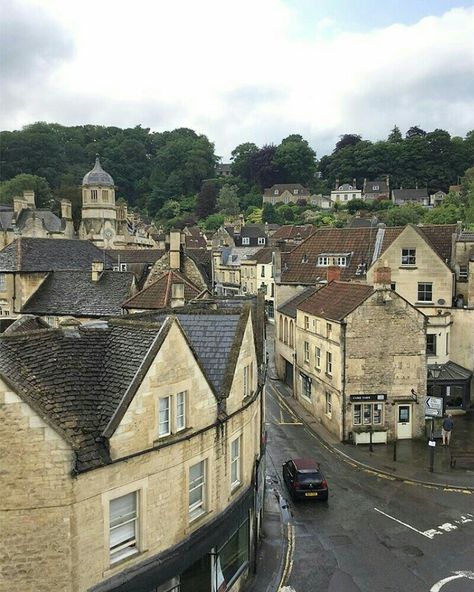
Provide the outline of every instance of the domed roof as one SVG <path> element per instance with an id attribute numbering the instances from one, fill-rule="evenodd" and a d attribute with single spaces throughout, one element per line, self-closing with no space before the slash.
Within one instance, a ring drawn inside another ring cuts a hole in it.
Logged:
<path id="1" fill-rule="evenodd" d="M 114 186 L 114 181 L 110 174 L 103 170 L 98 156 L 96 156 L 95 164 L 92 170 L 87 173 L 83 178 L 82 185 Z"/>

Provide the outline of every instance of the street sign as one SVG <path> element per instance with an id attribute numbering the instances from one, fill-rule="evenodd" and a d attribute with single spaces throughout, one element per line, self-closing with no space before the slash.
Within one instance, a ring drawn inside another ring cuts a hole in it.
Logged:
<path id="1" fill-rule="evenodd" d="M 425 406 L 425 416 L 430 417 L 442 417 L 443 411 L 443 397 L 426 397 Z"/>
<path id="2" fill-rule="evenodd" d="M 430 440 L 429 442 L 428 440 L 428 445 L 431 447 L 436 447 L 436 441 L 432 440 Z"/>

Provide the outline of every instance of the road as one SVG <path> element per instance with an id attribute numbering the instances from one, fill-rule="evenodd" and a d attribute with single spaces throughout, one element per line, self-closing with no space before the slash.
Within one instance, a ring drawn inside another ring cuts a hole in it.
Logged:
<path id="1" fill-rule="evenodd" d="M 281 503 L 289 512 L 283 511 L 287 548 L 282 554 L 281 570 L 283 574 L 274 588 L 280 592 L 310 592 L 317 591 L 340 592 L 429 592 L 474 592 L 474 576 L 474 495 L 407 484 L 358 469 L 338 456 L 297 418 L 287 406 L 278 381 L 267 380 L 267 470 L 269 483 L 283 499 Z M 281 466 L 288 458 L 311 457 L 319 461 L 330 486 L 329 505 L 313 502 L 292 502 L 281 479 Z"/>

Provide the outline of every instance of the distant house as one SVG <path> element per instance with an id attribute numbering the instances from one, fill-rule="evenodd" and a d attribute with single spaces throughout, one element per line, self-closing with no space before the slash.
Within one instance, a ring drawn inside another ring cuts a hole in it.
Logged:
<path id="1" fill-rule="evenodd" d="M 331 209 L 333 206 L 333 204 L 330 196 L 325 196 L 321 194 L 314 194 L 310 196 L 309 204 L 315 206 L 316 206 L 322 209 Z"/>
<path id="2" fill-rule="evenodd" d="M 355 199 L 361 199 L 362 195 L 362 191 L 356 187 L 356 179 L 353 179 L 353 184 L 345 183 L 340 186 L 338 180 L 336 181 L 336 185 L 335 189 L 331 191 L 331 201 L 334 203 L 347 203 Z"/>
<path id="3" fill-rule="evenodd" d="M 233 225 L 225 225 L 218 229 L 212 238 L 212 245 L 214 248 L 223 247 L 263 247 L 268 245 L 269 234 L 273 234 L 268 225 L 262 224 L 244 224 L 243 220 L 239 220 Z"/>
<path id="4" fill-rule="evenodd" d="M 396 205 L 404 205 L 408 203 L 415 203 L 424 206 L 430 206 L 429 196 L 426 188 L 415 188 L 413 189 L 392 189 L 392 202 Z"/>
<path id="5" fill-rule="evenodd" d="M 304 200 L 309 203 L 310 199 L 310 191 L 299 183 L 292 183 L 288 184 L 276 184 L 269 188 L 265 189 L 263 197 L 263 204 L 268 203 L 274 205 L 278 203 L 296 203 L 301 200 Z"/>
<path id="6" fill-rule="evenodd" d="M 429 195 L 429 205 L 435 207 L 441 204 L 446 197 L 447 195 L 446 193 L 440 190 L 438 191 Z"/>
<path id="7" fill-rule="evenodd" d="M 388 174 L 386 180 L 367 181 L 365 178 L 362 191 L 362 198 L 364 201 L 385 200 L 389 200 L 390 198 L 389 179 Z"/>
<path id="8" fill-rule="evenodd" d="M 285 225 L 280 227 L 272 236 L 270 242 L 275 245 L 283 241 L 287 244 L 297 245 L 314 233 L 316 229 L 312 224 L 308 224 L 304 225 Z"/>
<path id="9" fill-rule="evenodd" d="M 232 164 L 230 163 L 218 163 L 216 167 L 216 172 L 217 176 L 219 176 L 228 177 L 232 175 L 232 171 L 231 170 Z"/>

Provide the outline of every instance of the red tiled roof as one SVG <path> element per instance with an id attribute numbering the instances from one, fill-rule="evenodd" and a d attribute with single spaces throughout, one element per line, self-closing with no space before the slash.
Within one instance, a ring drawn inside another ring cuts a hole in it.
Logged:
<path id="1" fill-rule="evenodd" d="M 280 227 L 271 237 L 276 240 L 281 240 L 298 239 L 303 240 L 307 238 L 317 230 L 313 225 L 309 224 L 307 225 L 285 225 Z"/>
<path id="2" fill-rule="evenodd" d="M 297 308 L 302 311 L 322 318 L 339 321 L 343 320 L 346 316 L 356 308 L 369 296 L 374 292 L 373 287 L 365 284 L 333 281 L 316 292 L 311 296 L 303 301 Z"/>
<path id="3" fill-rule="evenodd" d="M 456 224 L 450 225 L 430 225 L 418 226 L 417 228 L 426 238 L 428 242 L 440 256 L 442 260 L 450 264 L 452 249 L 452 235 L 456 233 Z"/>
<path id="4" fill-rule="evenodd" d="M 140 309 L 151 310 L 165 308 L 171 306 L 171 294 L 172 290 L 171 285 L 179 283 L 184 284 L 184 299 L 187 302 L 195 298 L 200 294 L 202 290 L 192 283 L 182 274 L 175 270 L 169 270 L 161 276 L 149 286 L 138 293 L 123 304 L 123 308 L 128 309 Z"/>

